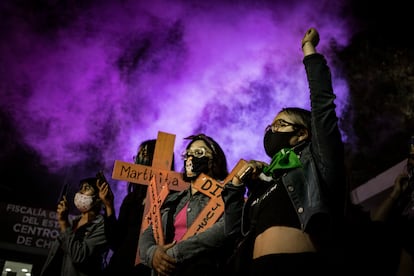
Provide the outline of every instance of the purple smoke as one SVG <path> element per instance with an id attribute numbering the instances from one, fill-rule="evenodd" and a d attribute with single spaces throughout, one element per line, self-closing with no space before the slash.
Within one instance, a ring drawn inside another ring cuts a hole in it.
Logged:
<path id="1" fill-rule="evenodd" d="M 82 7 L 71 7 L 55 27 L 40 26 L 42 14 L 25 12 L 12 1 L 1 8 L 9 12 L 3 27 L 3 41 L 1 45 L 1 58 L 6 66 L 2 70 L 2 92 L 1 109 L 9 111 L 25 142 L 39 153 L 44 164 L 53 172 L 96 155 L 105 162 L 105 168 L 111 171 L 114 160 L 132 161 L 140 142 L 157 136 L 158 130 L 175 134 L 176 171 L 183 168 L 178 156 L 185 146 L 184 137 L 200 132 L 210 135 L 221 144 L 228 158 L 228 165 L 231 170 L 240 158 L 268 160 L 262 146 L 263 129 L 269 124 L 280 108 L 287 106 L 309 107 L 309 96 L 299 43 L 307 28 L 311 26 L 318 28 L 322 38 L 318 49 L 329 57 L 333 43 L 339 47 L 346 46 L 351 36 L 350 19 L 343 15 L 344 5 L 330 1 L 289 1 L 289 5 L 270 0 L 265 1 L 168 1 L 96 1 Z M 348 92 L 346 82 L 340 78 L 340 72 L 331 62 L 339 114 L 346 107 Z M 114 186 L 117 197 L 117 207 L 125 194 L 125 182 Z"/>

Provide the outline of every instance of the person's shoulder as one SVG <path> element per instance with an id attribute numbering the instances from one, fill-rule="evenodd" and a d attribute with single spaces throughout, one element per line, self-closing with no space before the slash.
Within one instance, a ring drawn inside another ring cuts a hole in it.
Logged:
<path id="1" fill-rule="evenodd" d="M 180 199 L 188 193 L 189 191 L 190 190 L 186 189 L 182 191 L 170 191 L 170 192 L 167 197 L 165 201 L 164 205 L 174 202 L 175 202 Z"/>
<path id="2" fill-rule="evenodd" d="M 129 192 L 124 198 L 122 201 L 121 206 L 128 206 L 132 205 L 135 207 L 136 203 L 141 204 L 142 202 L 145 198 L 145 196 L 143 196 L 137 193 L 133 192 Z"/>
<path id="3" fill-rule="evenodd" d="M 98 214 L 92 221 L 92 223 L 99 224 L 103 224 L 105 221 L 105 216 L 102 214 Z"/>

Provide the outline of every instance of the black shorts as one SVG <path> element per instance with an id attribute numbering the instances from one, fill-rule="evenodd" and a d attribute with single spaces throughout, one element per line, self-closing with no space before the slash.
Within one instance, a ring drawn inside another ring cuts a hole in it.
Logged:
<path id="1" fill-rule="evenodd" d="M 289 253 L 273 254 L 267 255 L 254 259 L 253 260 L 250 270 L 250 275 L 275 275 L 282 276 L 287 275 L 291 276 L 308 275 L 327 275 L 327 267 L 325 262 L 323 262 L 322 255 L 314 252 L 306 252 L 304 253 Z"/>

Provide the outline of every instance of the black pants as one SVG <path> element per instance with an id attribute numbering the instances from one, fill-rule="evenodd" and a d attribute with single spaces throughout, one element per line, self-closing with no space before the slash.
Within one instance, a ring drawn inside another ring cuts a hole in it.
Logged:
<path id="1" fill-rule="evenodd" d="M 321 253 L 307 252 L 305 253 L 287 253 L 266 255 L 255 259 L 253 259 L 250 269 L 250 275 L 269 275 L 286 276 L 313 275 L 319 275 L 317 276 L 327 275 L 328 265 L 324 263 Z"/>

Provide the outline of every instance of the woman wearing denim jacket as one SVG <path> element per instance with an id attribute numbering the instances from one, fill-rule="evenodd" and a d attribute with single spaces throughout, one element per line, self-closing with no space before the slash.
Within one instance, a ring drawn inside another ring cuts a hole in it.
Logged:
<path id="1" fill-rule="evenodd" d="M 266 129 L 264 140 L 264 147 L 267 154 L 272 159 L 270 165 L 256 161 L 249 161 L 225 187 L 222 194 L 225 205 L 225 229 L 228 236 L 248 236 L 251 240 L 251 247 L 247 249 L 250 275 L 324 275 L 329 269 L 324 249 L 332 247 L 333 227 L 336 221 L 341 221 L 345 185 L 344 174 L 343 144 L 338 126 L 338 119 L 336 115 L 330 71 L 324 57 L 315 50 L 319 40 L 319 35 L 316 29 L 310 28 L 302 39 L 303 60 L 310 89 L 311 111 L 298 108 L 283 108 Z M 247 188 L 249 195 L 247 201 L 243 198 Z M 336 271 L 329 275 L 339 275 Z M 245 265 L 246 261 L 238 261 Z"/>
<path id="2" fill-rule="evenodd" d="M 208 229 L 184 240 L 180 240 L 209 201 L 209 197 L 198 191 L 192 185 L 198 176 L 203 173 L 218 181 L 222 181 L 228 174 L 226 158 L 220 146 L 210 137 L 202 134 L 187 137 L 190 141 L 183 156 L 184 160 L 184 167 L 183 180 L 190 182 L 190 187 L 182 192 L 173 193 L 168 196 L 161 209 L 161 214 L 165 245 L 157 245 L 154 236 L 151 226 L 144 230 L 139 239 L 139 251 L 141 262 L 152 268 L 152 275 L 167 275 L 209 275 L 213 276 L 223 275 L 224 270 L 222 266 L 231 251 L 229 240 L 224 234 L 224 221 L 222 217 Z"/>
<path id="3" fill-rule="evenodd" d="M 69 217 L 69 211 L 66 196 L 59 202 L 57 209 L 57 218 L 60 229 L 60 234 L 52 245 L 41 272 L 41 276 L 97 276 L 102 275 L 105 259 L 109 250 L 109 246 L 105 226 L 106 220 L 101 213 L 103 205 L 100 196 L 101 187 L 97 178 L 93 177 L 84 179 L 80 181 L 80 190 L 75 194 L 74 203 L 81 214 L 70 220 Z"/>

